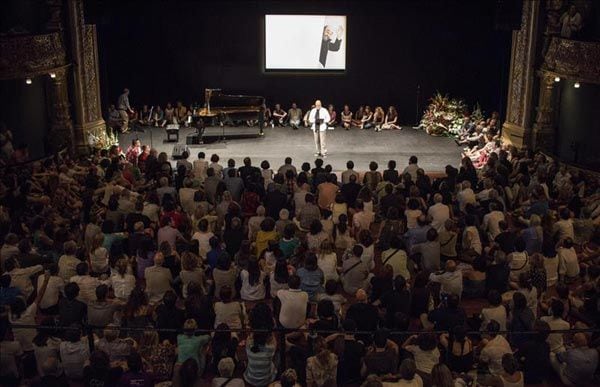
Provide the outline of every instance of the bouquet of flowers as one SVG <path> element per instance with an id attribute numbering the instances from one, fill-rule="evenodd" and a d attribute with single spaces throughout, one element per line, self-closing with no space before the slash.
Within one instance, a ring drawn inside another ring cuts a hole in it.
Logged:
<path id="1" fill-rule="evenodd" d="M 431 99 L 429 104 L 421 120 L 419 127 L 424 128 L 427 133 L 434 136 L 449 136 L 456 135 L 463 126 L 465 115 L 468 111 L 467 106 L 462 100 L 456 99 L 452 99 L 447 95 L 443 95 L 437 92 Z"/>
<path id="2" fill-rule="evenodd" d="M 119 141 L 118 137 L 115 133 L 111 133 L 105 128 L 99 128 L 95 130 L 88 133 L 88 142 L 89 146 L 95 149 L 108 149 L 114 146 L 119 146 Z"/>

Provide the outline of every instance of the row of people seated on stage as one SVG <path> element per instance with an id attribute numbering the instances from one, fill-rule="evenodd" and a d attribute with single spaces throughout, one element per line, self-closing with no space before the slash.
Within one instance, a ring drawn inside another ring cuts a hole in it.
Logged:
<path id="1" fill-rule="evenodd" d="M 145 126 L 149 126 L 164 127 L 169 124 L 179 124 L 186 127 L 190 125 L 192 121 L 193 109 L 185 106 L 181 101 L 177 101 L 174 107 L 169 101 L 163 110 L 160 105 L 153 106 L 143 105 L 140 111 L 136 110 L 130 115 L 129 122 Z M 121 127 L 122 123 L 122 119 L 114 104 L 110 104 L 108 111 L 108 122 L 110 127 L 115 128 Z"/>
<path id="2" fill-rule="evenodd" d="M 465 145 L 462 153 L 463 157 L 468 157 L 474 164 L 476 168 L 482 168 L 487 162 L 492 153 L 497 153 L 501 148 L 501 134 L 498 129 L 498 116 L 493 114 L 491 118 L 474 122 L 468 117 L 465 118 L 465 122 L 455 141 L 458 146 Z"/>
<path id="3" fill-rule="evenodd" d="M 334 128 L 339 126 L 347 130 L 354 127 L 366 130 L 372 129 L 376 131 L 390 129 L 403 130 L 398 121 L 398 114 L 395 106 L 389 106 L 386 113 L 381 106 L 377 106 L 374 110 L 368 105 L 364 106 L 360 105 L 354 114 L 348 105 L 344 105 L 342 110 L 338 115 L 333 104 L 329 104 L 327 108 L 330 116 L 330 121 L 327 123 L 329 128 Z M 289 126 L 297 130 L 300 126 L 309 127 L 308 117 L 311 110 L 314 106 L 304 111 L 294 102 L 289 110 L 285 111 L 280 104 L 276 104 L 272 110 L 265 106 L 264 109 L 264 126 Z"/>

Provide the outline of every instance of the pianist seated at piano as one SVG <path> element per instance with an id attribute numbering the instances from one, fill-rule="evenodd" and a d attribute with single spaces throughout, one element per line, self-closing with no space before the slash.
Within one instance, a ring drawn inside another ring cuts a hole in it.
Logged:
<path id="1" fill-rule="evenodd" d="M 286 122 L 287 114 L 280 104 L 276 104 L 274 109 L 272 113 L 273 119 L 274 124 L 277 126 L 285 126 Z"/>

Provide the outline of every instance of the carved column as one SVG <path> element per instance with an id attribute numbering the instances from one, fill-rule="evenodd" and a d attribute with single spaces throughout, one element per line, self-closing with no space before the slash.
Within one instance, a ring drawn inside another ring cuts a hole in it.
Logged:
<path id="1" fill-rule="evenodd" d="M 536 108 L 536 115 L 535 122 L 533 126 L 532 147 L 535 149 L 544 149 L 549 150 L 553 149 L 555 133 L 553 118 L 552 93 L 555 86 L 554 75 L 544 71 L 539 72 L 540 80 L 540 88 L 538 101 L 538 105 Z"/>
<path id="2" fill-rule="evenodd" d="M 49 77 L 46 84 L 46 88 L 48 96 L 48 111 L 50 122 L 50 130 L 48 142 L 52 151 L 57 151 L 72 145 L 71 140 L 73 137 L 73 124 L 71 119 L 68 86 L 68 71 L 66 66 L 58 69 L 54 72 L 55 76 L 54 78 Z"/>
<path id="3" fill-rule="evenodd" d="M 98 60 L 96 30 L 94 25 L 85 24 L 83 9 L 83 0 L 68 0 L 68 17 L 69 33 L 73 66 L 74 100 L 73 98 L 75 116 L 74 131 L 74 144 L 81 151 L 87 150 L 87 139 L 90 132 L 94 133 L 100 130 L 105 130 L 105 124 L 101 112 L 98 67 Z"/>
<path id="4" fill-rule="evenodd" d="M 534 71 L 536 47 L 536 35 L 539 10 L 539 1 L 524 1 L 523 5 L 521 29 L 512 33 L 511 66 L 510 70 L 506 120 L 503 126 L 503 140 L 519 148 L 526 147 L 531 133 L 531 118 L 532 92 L 534 80 Z"/>

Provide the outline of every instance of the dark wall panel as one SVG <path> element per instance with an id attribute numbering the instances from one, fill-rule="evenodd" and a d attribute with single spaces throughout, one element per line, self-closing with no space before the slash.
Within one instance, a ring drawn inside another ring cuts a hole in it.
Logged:
<path id="1" fill-rule="evenodd" d="M 270 105 L 279 102 L 288 105 L 293 99 L 304 107 L 318 97 L 326 103 L 343 104 L 397 105 L 403 123 L 412 123 L 415 118 L 416 93 L 418 84 L 421 89 L 420 111 L 424 108 L 427 99 L 437 90 L 464 98 L 472 105 L 479 101 L 486 111 L 498 110 L 503 113 L 510 56 L 510 32 L 494 31 L 494 2 L 393 1 L 244 1 L 171 2 L 113 3 L 103 2 L 100 8 L 99 40 L 103 84 L 102 89 L 104 103 L 114 103 L 122 87 L 131 88 L 131 99 L 134 104 L 163 104 L 177 99 L 202 102 L 204 87 L 214 87 L 233 92 L 264 95 Z M 347 71 L 342 74 L 264 73 L 263 68 L 263 16 L 267 13 L 347 14 Z"/>

